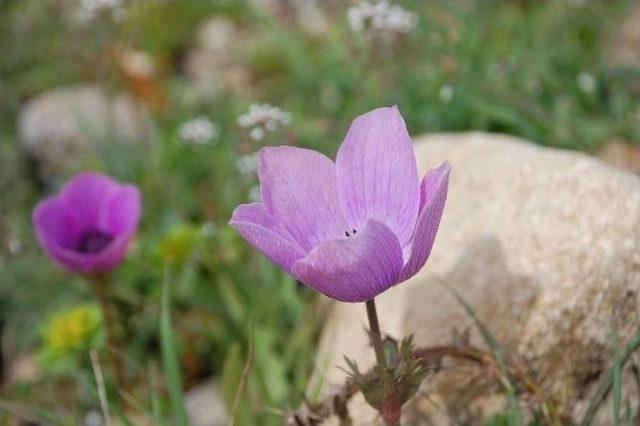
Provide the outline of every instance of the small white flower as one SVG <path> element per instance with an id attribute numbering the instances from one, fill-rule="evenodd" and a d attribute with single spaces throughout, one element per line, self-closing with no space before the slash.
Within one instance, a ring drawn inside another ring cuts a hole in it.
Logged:
<path id="1" fill-rule="evenodd" d="M 76 11 L 76 17 L 79 22 L 86 24 L 103 15 L 110 15 L 113 20 L 120 23 L 126 16 L 127 11 L 124 4 L 124 0 L 79 0 L 78 8 Z"/>
<path id="2" fill-rule="evenodd" d="M 594 75 L 588 72 L 581 72 L 577 78 L 577 83 L 579 88 L 583 93 L 588 94 L 592 94 L 595 92 L 597 83 L 596 79 Z"/>
<path id="3" fill-rule="evenodd" d="M 443 85 L 440 89 L 439 93 L 438 95 L 440 100 L 445 103 L 449 103 L 453 98 L 454 94 L 454 90 L 452 86 L 448 85 Z"/>
<path id="4" fill-rule="evenodd" d="M 251 175 L 256 173 L 258 168 L 259 162 L 259 155 L 257 151 L 253 153 L 244 155 L 240 157 L 237 161 L 236 166 L 239 171 L 244 175 Z"/>
<path id="5" fill-rule="evenodd" d="M 216 235 L 218 231 L 217 226 L 212 222 L 207 222 L 202 225 L 201 230 L 202 235 L 208 238 L 210 238 Z"/>
<path id="6" fill-rule="evenodd" d="M 290 123 L 290 114 L 278 107 L 273 106 L 269 104 L 261 104 L 253 103 L 250 107 L 248 112 L 239 116 L 237 122 L 239 126 L 250 129 L 249 134 L 250 138 L 255 141 L 259 141 L 265 138 L 268 133 L 274 132 Z"/>
<path id="7" fill-rule="evenodd" d="M 251 139 L 255 141 L 259 141 L 263 139 L 265 135 L 265 130 L 261 127 L 256 127 L 252 129 L 251 130 L 249 135 Z"/>
<path id="8" fill-rule="evenodd" d="M 418 18 L 416 14 L 406 10 L 398 5 L 392 5 L 386 0 L 381 0 L 377 2 L 373 2 L 369 0 L 364 0 L 355 6 L 350 7 L 347 11 L 347 19 L 352 30 L 359 32 L 367 30 L 388 31 L 394 33 L 405 34 L 410 32 L 417 24 Z"/>
<path id="9" fill-rule="evenodd" d="M 215 139 L 219 136 L 219 132 L 215 123 L 214 123 L 206 117 L 201 116 L 183 123 L 180 127 L 178 132 L 180 139 L 189 144 L 205 144 Z"/>

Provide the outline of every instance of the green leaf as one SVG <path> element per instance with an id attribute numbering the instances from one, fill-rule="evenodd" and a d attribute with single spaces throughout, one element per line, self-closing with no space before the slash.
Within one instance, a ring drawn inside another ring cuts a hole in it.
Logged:
<path id="1" fill-rule="evenodd" d="M 160 320 L 160 342 L 163 368 L 172 409 L 172 413 L 177 425 L 184 426 L 188 426 L 189 422 L 183 396 L 182 379 L 176 345 L 171 320 L 170 286 L 171 276 L 170 269 L 166 267 L 162 286 Z"/>

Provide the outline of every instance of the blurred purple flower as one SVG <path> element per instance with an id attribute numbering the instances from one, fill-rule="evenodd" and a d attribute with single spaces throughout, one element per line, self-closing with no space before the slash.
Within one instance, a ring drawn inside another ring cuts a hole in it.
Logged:
<path id="1" fill-rule="evenodd" d="M 420 184 L 412 144 L 403 119 L 396 107 L 377 109 L 361 116 L 353 122 L 338 153 L 336 163 L 316 151 L 286 146 L 263 148 L 260 152 L 259 175 L 263 202 L 240 205 L 234 211 L 230 224 L 250 243 L 270 259 L 303 283 L 334 299 L 347 302 L 364 302 L 416 274 L 427 261 L 436 235 L 447 195 L 450 166 L 446 163 L 428 172 Z"/>
<path id="2" fill-rule="evenodd" d="M 39 241 L 49 256 L 68 271 L 83 274 L 95 274 L 108 271 L 116 267 L 123 260 L 130 242 L 136 233 L 141 212 L 141 196 L 137 186 L 121 184 L 109 177 L 96 172 L 84 172 L 78 174 L 62 188 L 57 195 L 46 198 L 39 203 L 33 213 L 34 228 Z"/>

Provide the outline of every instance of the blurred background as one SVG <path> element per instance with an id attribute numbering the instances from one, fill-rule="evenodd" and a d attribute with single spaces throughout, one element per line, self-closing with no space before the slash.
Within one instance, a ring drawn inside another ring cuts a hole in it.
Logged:
<path id="1" fill-rule="evenodd" d="M 640 3 L 626 0 L 468 0 L 394 1 L 381 19 L 358 1 L 315 0 L 0 0 L 0 424 L 102 424 L 88 348 L 105 346 L 102 319 L 85 280 L 60 271 L 45 255 L 36 242 L 29 218 L 36 203 L 82 169 L 98 170 L 142 187 L 145 210 L 138 238 L 114 277 L 113 300 L 122 319 L 125 367 L 131 382 L 128 402 L 122 409 L 133 424 L 151 424 L 169 410 L 159 354 L 158 321 L 161 283 L 171 269 L 173 318 L 188 407 L 218 410 L 220 420 L 231 409 L 249 351 L 253 357 L 243 396 L 235 414 L 237 424 L 282 424 L 282 412 L 300 405 L 314 366 L 314 355 L 327 304 L 266 261 L 226 225 L 235 205 L 257 197 L 256 152 L 264 145 L 290 144 L 317 149 L 333 158 L 351 119 L 378 106 L 398 104 L 412 133 L 482 130 L 517 135 L 542 145 L 583 151 L 639 172 L 640 166 Z"/>

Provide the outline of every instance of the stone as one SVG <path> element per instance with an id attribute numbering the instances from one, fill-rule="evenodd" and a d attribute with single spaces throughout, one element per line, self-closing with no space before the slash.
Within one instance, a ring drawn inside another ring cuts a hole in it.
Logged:
<path id="1" fill-rule="evenodd" d="M 382 330 L 397 339 L 413 334 L 418 346 L 437 346 L 451 343 L 452 330 L 470 330 L 470 345 L 487 349 L 472 321 L 447 287 L 452 286 L 465 298 L 502 347 L 508 359 L 522 364 L 573 420 L 580 419 L 593 392 L 599 373 L 612 359 L 613 328 L 624 345 L 640 328 L 640 181 L 637 176 L 580 153 L 540 147 L 514 137 L 482 133 L 428 135 L 414 138 L 420 174 L 446 160 L 453 165 L 448 198 L 441 225 L 429 262 L 417 276 L 377 297 Z M 403 412 L 415 424 L 482 424 L 490 416 L 506 409 L 500 386 L 478 367 L 449 362 L 424 382 L 418 397 Z M 322 333 L 311 390 L 320 382 L 325 395 L 345 381 L 343 355 L 355 360 L 363 371 L 372 366 L 374 357 L 365 333 L 366 315 L 363 304 L 333 303 Z M 376 424 L 376 415 L 358 395 L 349 404 L 355 425 Z M 630 374 L 623 374 L 629 397 L 640 392 Z M 600 419 L 606 422 L 610 417 L 609 410 Z M 637 396 L 630 402 L 638 406 Z"/>
<path id="2" fill-rule="evenodd" d="M 185 403 L 190 421 L 190 425 L 195 426 L 224 426 L 228 424 L 228 418 L 221 391 L 217 382 L 213 381 L 206 381 L 194 387 L 187 392 L 185 396 Z"/>
<path id="3" fill-rule="evenodd" d="M 152 132 L 151 122 L 146 110 L 129 96 L 123 93 L 110 94 L 97 85 L 79 85 L 48 91 L 34 97 L 22 108 L 18 120 L 19 137 L 27 150 L 39 163 L 39 171 L 46 180 L 77 169 L 78 164 L 85 164 L 89 159 L 93 159 L 111 144 L 120 143 L 124 147 L 140 144 L 149 139 Z"/>

